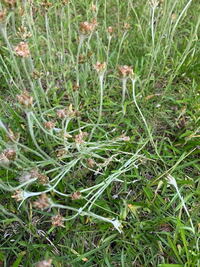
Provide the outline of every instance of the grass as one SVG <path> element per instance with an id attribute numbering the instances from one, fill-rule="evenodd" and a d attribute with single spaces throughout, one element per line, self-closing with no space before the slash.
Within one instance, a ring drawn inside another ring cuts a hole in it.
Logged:
<path id="1" fill-rule="evenodd" d="M 198 1 L 191 0 L 147 1 L 113 1 L 38 1 L 1 1 L 0 10 L 7 10 L 6 14 L 0 12 L 0 72 L 1 78 L 0 109 L 1 114 L 0 127 L 0 172 L 1 176 L 0 185 L 0 265 L 5 267 L 30 266 L 123 266 L 194 267 L 200 266 L 199 239 L 200 228 L 199 221 L 199 187 L 200 183 L 199 150 L 199 61 L 200 57 L 199 34 L 200 17 Z M 130 65 L 129 72 L 124 74 L 118 68 Z M 45 265 L 44 260 L 52 262 Z"/>

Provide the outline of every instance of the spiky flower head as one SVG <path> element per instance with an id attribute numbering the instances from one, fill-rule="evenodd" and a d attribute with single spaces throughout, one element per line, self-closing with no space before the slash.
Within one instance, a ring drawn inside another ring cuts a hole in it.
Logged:
<path id="1" fill-rule="evenodd" d="M 64 218 L 60 215 L 59 214 L 54 216 L 51 218 L 52 225 L 55 227 L 64 227 L 63 221 L 64 223 Z"/>
<path id="2" fill-rule="evenodd" d="M 80 32 L 85 35 L 92 33 L 95 29 L 97 25 L 97 23 L 96 19 L 94 19 L 92 20 L 94 21 L 90 22 L 85 21 L 80 23 Z"/>
<path id="3" fill-rule="evenodd" d="M 118 68 L 119 74 L 122 78 L 125 78 L 132 77 L 134 73 L 133 72 L 133 68 L 131 66 L 123 65 L 125 66 L 121 66 Z"/>
<path id="4" fill-rule="evenodd" d="M 23 58 L 26 58 L 30 56 L 30 52 L 28 44 L 25 42 L 20 42 L 14 49 L 14 50 L 16 54 L 17 55 Z"/>
<path id="5" fill-rule="evenodd" d="M 3 22 L 5 20 L 7 12 L 5 8 L 4 10 L 1 10 L 0 13 L 0 22 Z"/>
<path id="6" fill-rule="evenodd" d="M 41 194 L 36 201 L 33 202 L 34 207 L 39 209 L 42 210 L 46 209 L 50 207 L 50 203 L 49 199 L 46 194 Z"/>
<path id="7" fill-rule="evenodd" d="M 19 103 L 20 104 L 25 107 L 27 108 L 32 107 L 33 103 L 33 97 L 31 96 L 30 95 L 27 91 L 25 91 L 19 95 L 17 95 L 17 99 Z"/>
<path id="8" fill-rule="evenodd" d="M 97 72 L 98 73 L 100 74 L 105 72 L 106 68 L 106 62 L 101 63 L 97 61 L 97 62 L 98 63 L 94 64 L 94 68 Z"/>

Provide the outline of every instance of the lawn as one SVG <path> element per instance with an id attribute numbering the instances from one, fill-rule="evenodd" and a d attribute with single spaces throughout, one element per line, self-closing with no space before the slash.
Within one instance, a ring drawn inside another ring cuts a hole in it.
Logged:
<path id="1" fill-rule="evenodd" d="M 200 219 L 200 167 L 199 163 L 200 149 L 200 78 L 199 73 L 200 63 L 200 7 L 197 0 L 104 0 L 100 1 L 84 0 L 43 0 L 2 0 L 0 4 L 0 196 L 0 267 L 57 267 L 78 266 L 167 267 L 200 267 Z"/>

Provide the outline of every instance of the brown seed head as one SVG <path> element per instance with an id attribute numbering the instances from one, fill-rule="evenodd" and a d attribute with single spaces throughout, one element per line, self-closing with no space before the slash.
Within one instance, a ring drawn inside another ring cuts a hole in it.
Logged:
<path id="1" fill-rule="evenodd" d="M 31 177 L 33 178 L 37 178 L 40 184 L 47 184 L 49 182 L 49 178 L 48 176 L 44 174 L 39 172 L 37 169 L 34 169 L 30 171 Z"/>
<path id="2" fill-rule="evenodd" d="M 72 200 L 76 200 L 81 198 L 81 193 L 79 192 L 75 192 L 71 194 L 71 198 Z"/>
<path id="3" fill-rule="evenodd" d="M 97 25 L 97 23 L 95 19 L 91 22 L 92 23 L 85 21 L 86 22 L 81 22 L 80 25 L 80 32 L 83 34 L 87 34 L 85 35 L 92 33 L 95 29 Z"/>
<path id="4" fill-rule="evenodd" d="M 25 42 L 20 42 L 14 49 L 15 53 L 19 56 L 25 58 L 26 58 L 30 56 L 30 51 L 27 43 Z"/>
<path id="5" fill-rule="evenodd" d="M 16 199 L 17 202 L 22 201 L 24 199 L 23 195 L 23 191 L 21 190 L 16 190 L 15 192 L 11 197 L 15 199 Z"/>
<path id="6" fill-rule="evenodd" d="M 45 0 L 45 1 L 41 3 L 42 7 L 45 7 L 43 8 L 47 11 L 52 5 L 52 3 L 47 1 L 48 0 Z"/>
<path id="7" fill-rule="evenodd" d="M 52 259 L 48 259 L 50 260 L 44 260 L 37 263 L 35 267 L 52 267 L 52 263 L 51 265 L 52 261 Z"/>
<path id="8" fill-rule="evenodd" d="M 43 195 L 40 195 L 38 199 L 34 202 L 33 203 L 34 207 L 38 208 L 39 209 L 43 210 L 49 207 L 50 205 L 49 199 L 48 198 L 46 194 L 41 194 Z"/>
<path id="9" fill-rule="evenodd" d="M 67 154 L 67 150 L 64 148 L 60 149 L 59 148 L 56 152 L 56 156 L 59 158 L 61 158 Z"/>
<path id="10" fill-rule="evenodd" d="M 55 126 L 55 122 L 51 121 L 48 121 L 44 123 L 44 127 L 49 130 L 53 129 Z"/>
<path id="11" fill-rule="evenodd" d="M 4 151 L 4 155 L 10 160 L 15 160 L 16 158 L 16 150 L 9 148 L 11 149 L 8 149 Z"/>
<path id="12" fill-rule="evenodd" d="M 25 107 L 27 108 L 32 106 L 33 104 L 33 97 L 29 95 L 30 94 L 26 91 L 25 90 L 22 94 L 18 95 L 17 94 L 17 99 L 19 103 L 20 104 Z"/>
<path id="13" fill-rule="evenodd" d="M 62 0 L 63 5 L 65 5 L 69 4 L 70 1 L 68 0 Z"/>
<path id="14" fill-rule="evenodd" d="M 42 77 L 43 73 L 38 71 L 35 69 L 32 73 L 33 80 L 34 79 L 38 79 Z"/>
<path id="15" fill-rule="evenodd" d="M 4 0 L 5 3 L 11 6 L 14 6 L 16 4 L 16 0 Z"/>
<path id="16" fill-rule="evenodd" d="M 0 13 L 0 22 L 4 21 L 6 17 L 7 11 L 5 10 L 1 10 Z"/>
<path id="17" fill-rule="evenodd" d="M 17 34 L 21 39 L 25 40 L 31 37 L 33 35 L 28 31 L 29 30 L 25 27 L 22 26 L 18 28 L 18 30 Z"/>
<path id="18" fill-rule="evenodd" d="M 93 168 L 96 164 L 96 163 L 92 158 L 88 158 L 90 159 L 87 159 L 87 163 L 90 168 Z"/>
<path id="19" fill-rule="evenodd" d="M 125 78 L 133 76 L 133 71 L 132 67 L 125 65 L 124 66 L 120 66 L 118 69 L 119 71 L 119 75 L 123 78 Z"/>
<path id="20" fill-rule="evenodd" d="M 124 23 L 123 28 L 125 29 L 123 30 L 127 30 L 126 31 L 130 29 L 131 27 L 129 23 Z"/>
<path id="21" fill-rule="evenodd" d="M 73 87 L 73 91 L 79 91 L 77 90 L 81 87 L 76 83 L 74 83 L 72 89 Z"/>
<path id="22" fill-rule="evenodd" d="M 39 183 L 43 184 L 47 184 L 49 181 L 49 180 L 48 176 L 45 175 L 41 173 L 36 169 L 31 169 L 33 170 L 23 172 L 21 176 L 19 177 L 19 181 L 22 183 L 26 182 L 32 179 L 37 178 L 39 182 Z"/>
<path id="23" fill-rule="evenodd" d="M 8 166 L 10 164 L 10 160 L 6 157 L 5 153 L 2 152 L 0 155 L 0 166 Z"/>
<path id="24" fill-rule="evenodd" d="M 87 132 L 81 132 L 77 135 L 75 135 L 75 140 L 76 144 L 83 144 L 85 141 L 84 140 L 86 136 L 87 138 L 88 134 Z"/>
<path id="25" fill-rule="evenodd" d="M 61 109 L 57 110 L 56 115 L 57 113 L 58 118 L 63 119 L 66 117 L 66 109 Z"/>
<path id="26" fill-rule="evenodd" d="M 101 62 L 96 62 L 98 63 L 94 64 L 94 68 L 97 72 L 98 73 L 104 73 L 106 69 L 106 62 L 100 63 Z"/>
<path id="27" fill-rule="evenodd" d="M 64 223 L 64 218 L 60 215 L 59 214 L 57 215 L 52 217 L 51 220 L 53 226 L 56 227 L 56 226 L 60 227 L 64 227 L 63 221 Z"/>

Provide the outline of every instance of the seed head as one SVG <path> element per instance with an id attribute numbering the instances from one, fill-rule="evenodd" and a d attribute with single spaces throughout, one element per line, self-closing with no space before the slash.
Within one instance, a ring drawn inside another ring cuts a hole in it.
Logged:
<path id="1" fill-rule="evenodd" d="M 43 184 L 47 184 L 49 181 L 49 180 L 48 176 L 45 175 L 41 173 L 36 169 L 31 169 L 33 170 L 23 172 L 22 174 L 19 178 L 20 183 L 23 183 L 35 178 L 38 179 L 39 183 Z"/>
<path id="2" fill-rule="evenodd" d="M 104 73 L 106 69 L 106 62 L 100 63 L 101 62 L 96 62 L 98 63 L 94 64 L 94 68 L 97 72 L 98 73 Z"/>
<path id="3" fill-rule="evenodd" d="M 0 22 L 3 22 L 5 20 L 7 12 L 6 10 L 1 10 L 0 13 Z"/>
<path id="4" fill-rule="evenodd" d="M 69 0 L 62 0 L 63 5 L 65 5 L 69 4 Z"/>
<path id="5" fill-rule="evenodd" d="M 85 141 L 84 140 L 86 136 L 87 138 L 88 134 L 87 132 L 80 132 L 79 134 L 75 136 L 75 140 L 76 144 L 83 144 Z"/>
<path id="6" fill-rule="evenodd" d="M 56 115 L 57 113 L 58 118 L 63 119 L 66 117 L 66 109 L 61 109 L 57 110 Z"/>
<path id="7" fill-rule="evenodd" d="M 39 209 L 43 210 L 49 207 L 50 205 L 49 199 L 46 194 L 41 194 L 43 195 L 40 195 L 38 199 L 34 202 L 33 203 L 34 207 L 38 208 Z"/>
<path id="8" fill-rule="evenodd" d="M 81 193 L 79 192 L 75 192 L 71 194 L 71 198 L 72 200 L 76 200 L 81 198 Z"/>
<path id="9" fill-rule="evenodd" d="M 4 0 L 5 3 L 11 6 L 14 6 L 16 4 L 16 0 Z"/>
<path id="10" fill-rule="evenodd" d="M 77 90 L 81 87 L 76 83 L 74 83 L 72 89 L 73 87 L 73 91 L 79 91 Z"/>
<path id="11" fill-rule="evenodd" d="M 44 127 L 49 130 L 53 129 L 55 126 L 55 122 L 51 121 L 48 121 L 44 123 Z"/>
<path id="12" fill-rule="evenodd" d="M 33 70 L 32 75 L 33 79 L 37 80 L 38 79 L 42 77 L 43 73 L 39 71 L 38 72 L 35 68 L 35 70 Z"/>
<path id="13" fill-rule="evenodd" d="M 52 217 L 51 219 L 52 225 L 56 227 L 56 226 L 60 227 L 64 227 L 63 220 L 64 222 L 64 218 L 60 215 L 59 214 L 57 215 Z"/>
<path id="14" fill-rule="evenodd" d="M 0 166 L 8 166 L 10 164 L 10 160 L 6 157 L 5 153 L 2 152 L 0 155 Z"/>
<path id="15" fill-rule="evenodd" d="M 16 158 L 16 150 L 10 148 L 4 151 L 4 155 L 6 156 L 8 160 L 15 160 Z"/>
<path id="16" fill-rule="evenodd" d="M 48 259 L 50 260 L 44 260 L 37 263 L 35 267 L 52 267 L 52 263 L 51 265 L 52 261 L 52 259 Z"/>
<path id="17" fill-rule="evenodd" d="M 19 56 L 25 58 L 29 57 L 30 56 L 30 52 L 28 44 L 25 42 L 20 42 L 14 49 L 15 53 Z"/>
<path id="18" fill-rule="evenodd" d="M 45 1 L 41 3 L 42 7 L 44 7 L 45 11 L 49 11 L 48 10 L 52 5 L 52 3 L 47 1 L 48 0 L 43 0 Z"/>
<path id="19" fill-rule="evenodd" d="M 95 159 L 90 158 L 88 160 L 87 158 L 87 163 L 90 168 L 93 168 L 96 164 L 97 163 L 93 160 Z"/>
<path id="20" fill-rule="evenodd" d="M 31 37 L 32 35 L 27 29 L 27 28 L 22 26 L 18 28 L 18 30 L 17 35 L 23 40 L 25 40 Z"/>
<path id="21" fill-rule="evenodd" d="M 133 76 L 133 71 L 132 67 L 125 65 L 124 66 L 120 66 L 118 69 L 119 71 L 119 75 L 123 78 L 127 78 Z"/>
<path id="22" fill-rule="evenodd" d="M 131 27 L 129 23 L 124 23 L 123 27 L 124 29 L 124 30 L 128 31 Z"/>
<path id="23" fill-rule="evenodd" d="M 91 23 L 86 21 L 85 22 L 81 22 L 80 25 L 80 32 L 85 35 L 92 33 L 95 29 L 97 25 L 97 21 L 94 19 Z"/>
<path id="24" fill-rule="evenodd" d="M 149 0 L 150 4 L 152 8 L 156 8 L 159 4 L 159 1 L 157 0 Z"/>
<path id="25" fill-rule="evenodd" d="M 33 97 L 29 95 L 30 94 L 26 91 L 25 90 L 22 94 L 18 95 L 17 94 L 17 99 L 19 103 L 20 104 L 25 107 L 27 108 L 32 107 L 33 103 Z"/>
<path id="26" fill-rule="evenodd" d="M 15 199 L 16 199 L 17 202 L 22 201 L 24 199 L 23 192 L 22 190 L 16 190 L 15 192 L 11 197 Z"/>

